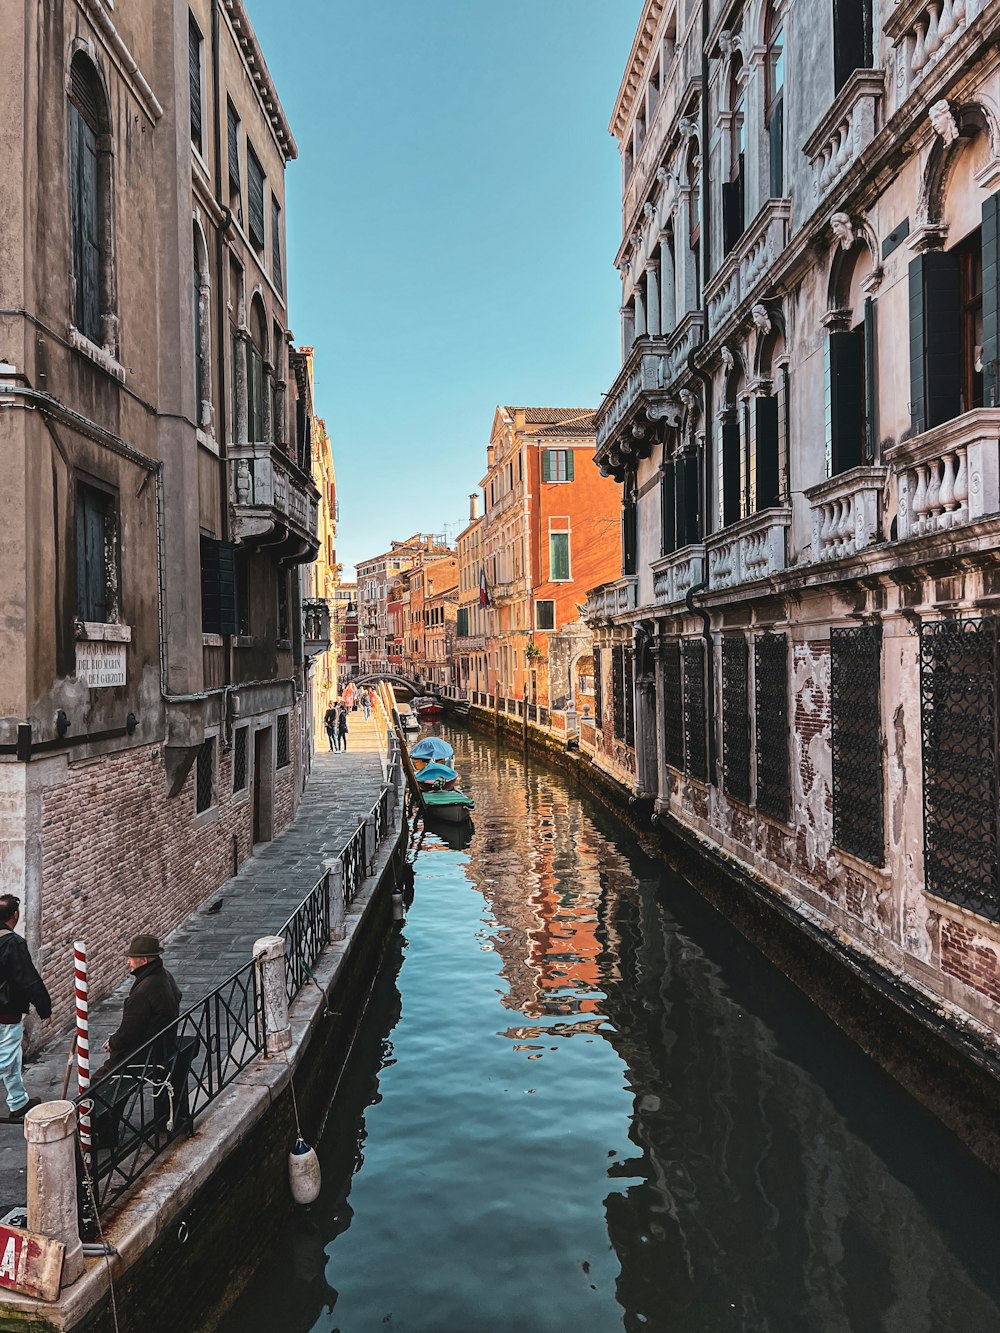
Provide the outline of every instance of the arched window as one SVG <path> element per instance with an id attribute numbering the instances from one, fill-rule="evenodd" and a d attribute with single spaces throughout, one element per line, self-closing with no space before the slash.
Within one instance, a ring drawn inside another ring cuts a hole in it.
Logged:
<path id="1" fill-rule="evenodd" d="M 781 504 L 788 492 L 790 402 L 789 397 L 789 372 L 784 340 L 780 329 L 774 328 L 764 341 L 758 357 L 761 387 L 770 391 L 757 393 L 754 400 L 754 436 L 751 506 L 754 513 Z"/>
<path id="2" fill-rule="evenodd" d="M 745 94 L 742 63 L 734 58 L 731 63 L 729 75 L 729 103 L 730 111 L 728 173 L 722 187 L 723 237 L 723 253 L 728 254 L 743 234 L 745 227 L 745 151 L 746 135 L 745 112 Z"/>
<path id="3" fill-rule="evenodd" d="M 72 306 L 74 328 L 89 341 L 117 355 L 117 340 L 112 295 L 111 236 L 111 169 L 110 124 L 106 99 L 97 70 L 86 54 L 77 51 L 71 62 L 68 122 L 73 291 Z"/>
<path id="4" fill-rule="evenodd" d="M 247 351 L 248 426 L 250 443 L 266 441 L 265 390 L 264 367 L 267 356 L 267 321 L 262 301 L 257 294 L 252 303 L 249 327 L 250 339 Z"/>
<path id="5" fill-rule="evenodd" d="M 766 72 L 765 126 L 769 147 L 769 192 L 771 198 L 781 198 L 784 193 L 784 117 L 783 113 L 784 91 L 784 37 L 780 19 L 772 4 L 769 8 L 765 39 L 767 49 Z"/>
<path id="6" fill-rule="evenodd" d="M 875 416 L 875 304 L 863 285 L 872 273 L 872 257 L 867 245 L 860 241 L 842 259 L 836 286 L 839 309 L 839 325 L 828 334 L 826 363 L 827 397 L 827 475 L 832 476 L 874 461 L 876 429 Z"/>
<path id="7" fill-rule="evenodd" d="M 199 428 L 210 432 L 212 427 L 211 339 L 210 278 L 206 245 L 200 228 L 196 222 L 193 227 L 193 294 L 196 421 Z"/>

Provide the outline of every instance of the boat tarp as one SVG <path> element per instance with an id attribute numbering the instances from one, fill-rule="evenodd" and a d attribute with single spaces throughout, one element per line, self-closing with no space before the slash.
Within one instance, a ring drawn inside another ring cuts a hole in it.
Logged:
<path id="1" fill-rule="evenodd" d="M 450 763 L 454 756 L 453 747 L 446 741 L 439 737 L 429 736 L 423 738 L 412 747 L 409 751 L 411 758 Z"/>

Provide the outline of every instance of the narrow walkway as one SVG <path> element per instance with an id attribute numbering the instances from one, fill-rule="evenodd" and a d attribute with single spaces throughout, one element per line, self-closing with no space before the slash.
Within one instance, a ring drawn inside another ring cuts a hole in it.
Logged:
<path id="1" fill-rule="evenodd" d="M 295 819 L 288 828 L 263 847 L 164 940 L 164 961 L 182 989 L 182 1010 L 186 1009 L 251 959 L 254 940 L 278 931 L 320 877 L 324 863 L 342 849 L 377 800 L 384 776 L 374 718 L 367 723 L 360 712 L 351 715 L 348 752 L 317 752 Z M 25 1144 L 21 1125 L 0 1124 L 0 1215 L 25 1202 Z M 60 1098 L 72 1031 L 68 1030 L 25 1067 L 25 1084 L 30 1095 L 46 1100 Z M 100 1045 L 117 1026 L 132 979 L 122 958 L 122 985 L 91 1010 L 91 1065 L 98 1067 L 105 1057 Z"/>

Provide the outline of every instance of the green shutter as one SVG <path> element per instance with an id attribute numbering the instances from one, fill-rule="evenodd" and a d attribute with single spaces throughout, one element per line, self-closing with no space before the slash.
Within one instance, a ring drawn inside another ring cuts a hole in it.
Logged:
<path id="1" fill-rule="evenodd" d="M 551 481 L 551 451 L 547 450 L 542 450 L 542 481 L 547 483 Z"/>
<path id="2" fill-rule="evenodd" d="M 201 63 L 202 35 L 193 17 L 189 15 L 189 76 L 191 139 L 200 149 L 202 142 L 202 86 Z"/>
<path id="3" fill-rule="evenodd" d="M 722 430 L 723 474 L 723 527 L 739 521 L 741 514 L 740 481 L 741 441 L 740 424 L 738 420 L 728 420 L 723 423 Z"/>
<path id="4" fill-rule="evenodd" d="M 775 395 L 756 397 L 756 512 L 779 504 L 779 489 L 778 401 Z"/>
<path id="5" fill-rule="evenodd" d="M 915 431 L 919 433 L 958 416 L 961 402 L 961 325 L 959 256 L 954 252 L 931 251 L 918 256 L 910 263 L 909 276 L 910 315 L 909 328 L 911 376 L 911 410 Z"/>
<path id="6" fill-rule="evenodd" d="M 837 475 L 859 465 L 862 458 L 864 427 L 864 356 L 863 339 L 858 332 L 839 331 L 829 334 L 829 357 L 831 388 L 831 475 Z"/>
<path id="7" fill-rule="evenodd" d="M 876 348 L 876 307 L 873 299 L 869 297 L 865 301 L 864 325 L 864 462 L 870 464 L 874 462 L 877 450 Z"/>
<path id="8" fill-rule="evenodd" d="M 230 182 L 239 191 L 241 184 L 239 150 L 239 117 L 231 102 L 227 103 L 228 133 L 228 166 Z"/>
<path id="9" fill-rule="evenodd" d="M 985 406 L 996 406 L 1000 401 L 1000 318 L 997 311 L 1000 306 L 1000 193 L 989 196 L 985 201 L 982 210 L 983 314 L 983 401 Z"/>
<path id="10" fill-rule="evenodd" d="M 247 150 L 248 188 L 248 228 L 250 239 L 257 249 L 264 249 L 264 171 L 252 147 L 248 141 Z"/>
<path id="11" fill-rule="evenodd" d="M 554 581 L 569 580 L 569 533 L 550 533 L 550 579 Z"/>
<path id="12" fill-rule="evenodd" d="M 669 459 L 662 465 L 660 476 L 661 502 L 661 555 L 671 554 L 676 548 L 675 470 L 675 463 Z"/>
<path id="13" fill-rule="evenodd" d="M 574 450 L 566 450 L 566 480 L 570 482 L 574 481 Z"/>

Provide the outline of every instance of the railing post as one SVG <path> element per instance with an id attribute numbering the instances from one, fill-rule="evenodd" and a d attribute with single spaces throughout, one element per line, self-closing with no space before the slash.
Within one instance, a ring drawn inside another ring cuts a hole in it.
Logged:
<path id="1" fill-rule="evenodd" d="M 371 868 L 373 867 L 378 848 L 375 816 L 371 814 L 365 819 L 365 832 L 364 837 L 366 874 L 370 873 Z"/>
<path id="2" fill-rule="evenodd" d="M 338 858 L 326 863 L 330 884 L 330 923 L 329 938 L 331 942 L 342 941 L 345 937 L 346 930 L 345 913 L 344 876 L 343 862 Z"/>
<path id="3" fill-rule="evenodd" d="M 266 1056 L 275 1056 L 288 1049 L 291 1043 L 286 982 L 285 941 L 282 936 L 261 937 L 255 942 L 253 952 L 264 1009 L 266 1042 Z"/>
<path id="4" fill-rule="evenodd" d="M 84 1255 L 79 1230 L 75 1138 L 77 1126 L 77 1112 L 73 1102 L 60 1100 L 41 1104 L 28 1111 L 24 1119 L 23 1133 L 27 1143 L 27 1194 L 28 1230 L 64 1243 L 65 1249 L 61 1286 L 68 1286 L 77 1280 L 84 1272 Z"/>

